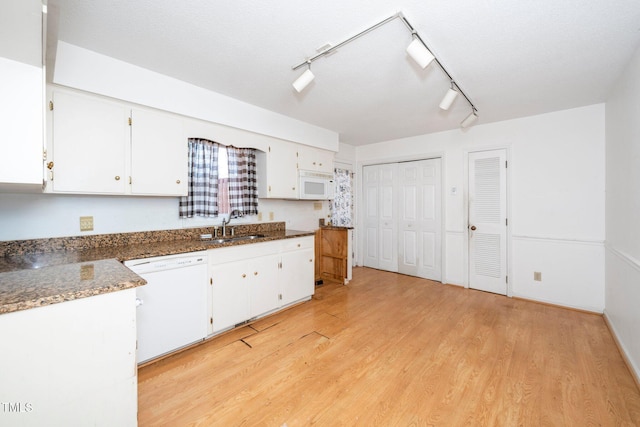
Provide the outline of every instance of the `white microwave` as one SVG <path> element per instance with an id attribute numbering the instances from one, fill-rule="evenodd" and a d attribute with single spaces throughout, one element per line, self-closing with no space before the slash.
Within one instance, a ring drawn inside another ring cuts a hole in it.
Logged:
<path id="1" fill-rule="evenodd" d="M 308 200 L 329 200 L 334 198 L 334 179 L 332 174 L 303 170 L 299 170 L 299 199 Z"/>

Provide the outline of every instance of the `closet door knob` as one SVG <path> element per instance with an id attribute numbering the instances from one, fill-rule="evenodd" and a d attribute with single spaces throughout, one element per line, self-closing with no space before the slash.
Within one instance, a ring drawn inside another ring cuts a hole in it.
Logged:
<path id="1" fill-rule="evenodd" d="M 115 176 L 115 180 L 118 181 L 120 180 L 120 176 Z"/>
<path id="2" fill-rule="evenodd" d="M 176 184 L 180 184 L 181 182 L 181 180 L 176 180 Z"/>

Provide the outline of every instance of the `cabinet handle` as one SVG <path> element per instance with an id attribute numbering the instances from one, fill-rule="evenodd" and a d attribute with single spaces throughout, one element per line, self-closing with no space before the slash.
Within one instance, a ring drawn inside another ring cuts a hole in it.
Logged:
<path id="1" fill-rule="evenodd" d="M 118 181 L 120 180 L 120 176 L 115 176 L 115 180 Z"/>
<path id="2" fill-rule="evenodd" d="M 297 247 L 301 247 L 301 244 L 297 244 Z"/>
<path id="3" fill-rule="evenodd" d="M 258 274 L 257 270 L 255 273 L 254 271 L 254 275 L 257 276 Z"/>
<path id="4" fill-rule="evenodd" d="M 313 259 L 309 259 L 309 262 L 313 262 Z"/>
<path id="5" fill-rule="evenodd" d="M 319 163 L 319 166 L 322 166 L 322 163 Z"/>
<path id="6" fill-rule="evenodd" d="M 180 184 L 182 182 L 180 180 L 176 180 L 176 184 Z"/>
<path id="7" fill-rule="evenodd" d="M 313 162 L 314 167 L 316 164 L 316 162 Z"/>
<path id="8" fill-rule="evenodd" d="M 246 278 L 246 274 L 242 274 L 242 278 Z"/>

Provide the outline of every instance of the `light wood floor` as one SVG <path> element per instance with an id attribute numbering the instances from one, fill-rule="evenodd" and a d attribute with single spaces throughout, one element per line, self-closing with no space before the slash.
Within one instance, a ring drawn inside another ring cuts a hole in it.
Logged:
<path id="1" fill-rule="evenodd" d="M 346 286 L 327 284 L 317 287 L 313 300 L 217 338 L 202 345 L 139 369 L 139 425 L 198 426 L 289 426 L 400 426 L 417 425 L 454 426 L 468 425 L 495 426 L 640 426 L 640 394 L 601 316 L 533 303 L 366 268 L 355 268 L 353 281 Z"/>

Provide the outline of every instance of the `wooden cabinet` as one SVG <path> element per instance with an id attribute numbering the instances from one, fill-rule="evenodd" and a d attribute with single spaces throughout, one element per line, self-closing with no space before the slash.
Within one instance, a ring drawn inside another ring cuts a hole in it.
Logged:
<path id="1" fill-rule="evenodd" d="M 314 292 L 313 269 L 313 236 L 231 247 L 211 249 L 209 255 L 211 314 L 212 321 L 209 333 L 214 334 L 229 329 L 238 324 L 275 311 L 283 307 L 310 297 Z"/>
<path id="2" fill-rule="evenodd" d="M 137 421 L 136 313 L 134 288 L 120 291 L 0 315 L 0 333 L 5 348 L 11 351 L 0 351 L 0 402 L 9 402 L 21 411 L 5 411 L 0 415 L 2 425 L 27 426 L 60 426 L 81 425 L 104 426 L 135 426 Z"/>
<path id="3" fill-rule="evenodd" d="M 0 190 L 18 191 L 29 190 L 41 191 L 43 182 L 43 95 L 42 38 L 42 4 L 40 0 L 5 0 L 0 15 L 0 92 L 2 99 L 0 106 Z"/>
<path id="4" fill-rule="evenodd" d="M 121 194 L 167 196 L 186 195 L 188 182 L 188 144 L 183 131 L 182 120 L 177 116 L 150 110 L 132 109 L 125 104 L 64 91 L 54 91 L 52 95 L 52 145 L 49 155 L 49 177 L 52 192 L 90 194 Z"/>
<path id="5" fill-rule="evenodd" d="M 309 146 L 299 145 L 298 148 L 298 169 L 304 170 L 308 170 L 333 174 L 333 164 L 334 152 Z"/>
<path id="6" fill-rule="evenodd" d="M 350 277 L 350 237 L 348 228 L 338 227 L 322 227 L 319 231 L 320 238 L 318 268 L 321 280 L 338 281 L 346 284 Z"/>

